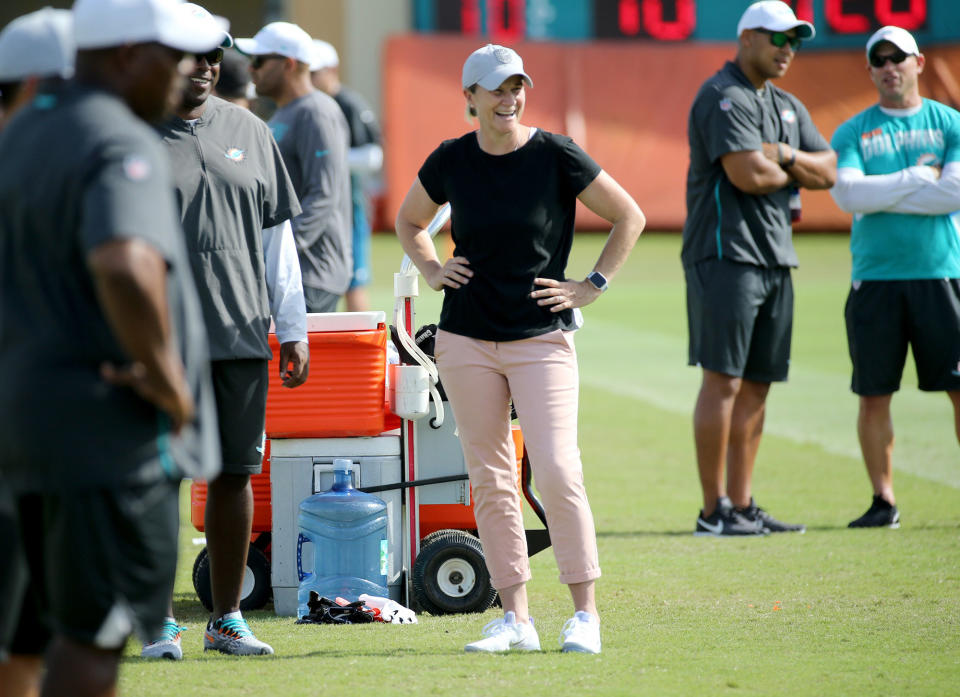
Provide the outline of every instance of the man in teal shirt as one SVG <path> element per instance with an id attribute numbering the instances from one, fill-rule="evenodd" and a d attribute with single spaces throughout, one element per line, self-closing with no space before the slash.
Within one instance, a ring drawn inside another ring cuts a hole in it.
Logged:
<path id="1" fill-rule="evenodd" d="M 946 391 L 953 404 L 957 437 L 960 441 L 960 231 L 953 213 L 960 209 L 960 112 L 919 95 L 918 78 L 926 63 L 913 36 L 899 27 L 887 26 L 874 33 L 867 42 L 868 71 L 879 93 L 879 102 L 848 120 L 834 134 L 832 145 L 838 154 L 838 180 L 831 192 L 841 209 L 854 214 L 851 237 L 852 283 L 845 310 L 849 349 L 853 365 L 852 390 L 860 396 L 858 434 L 866 467 L 874 490 L 873 503 L 864 515 L 850 523 L 850 527 L 899 527 L 900 521 L 892 484 L 893 430 L 890 407 L 893 392 L 898 391 L 909 342 L 914 353 L 920 390 Z"/>

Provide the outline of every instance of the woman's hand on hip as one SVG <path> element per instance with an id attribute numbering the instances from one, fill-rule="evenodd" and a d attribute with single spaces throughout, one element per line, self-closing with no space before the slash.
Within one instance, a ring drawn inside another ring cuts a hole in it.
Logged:
<path id="1" fill-rule="evenodd" d="M 542 278 L 535 278 L 533 284 L 544 287 L 531 292 L 530 297 L 536 300 L 538 305 L 548 307 L 552 313 L 585 306 L 593 302 L 602 293 L 594 285 L 587 281 L 576 281 L 572 280 L 558 281 L 554 279 Z"/>
<path id="2" fill-rule="evenodd" d="M 459 256 L 448 259 L 443 266 L 437 266 L 430 276 L 424 278 L 433 290 L 440 290 L 444 287 L 459 288 L 469 282 L 473 275 L 473 271 L 469 267 L 469 261 L 464 257 Z"/>

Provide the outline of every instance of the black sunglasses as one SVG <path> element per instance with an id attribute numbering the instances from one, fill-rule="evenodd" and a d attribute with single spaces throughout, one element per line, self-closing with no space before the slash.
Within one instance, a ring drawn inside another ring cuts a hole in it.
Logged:
<path id="1" fill-rule="evenodd" d="M 195 54 L 195 58 L 198 63 L 205 59 L 209 66 L 219 65 L 222 61 L 224 56 L 224 48 L 218 47 L 206 53 L 201 53 Z"/>
<path id="2" fill-rule="evenodd" d="M 898 50 L 889 54 L 874 54 L 870 56 L 870 64 L 875 68 L 882 68 L 886 63 L 889 60 L 898 65 L 899 64 L 906 60 L 909 54 L 906 53 L 901 50 Z"/>
<path id="3" fill-rule="evenodd" d="M 255 69 L 259 69 L 263 66 L 266 61 L 273 59 L 285 59 L 286 57 L 281 55 L 275 54 L 267 54 L 263 55 L 258 55 L 254 56 L 251 60 L 251 66 Z"/>
<path id="4" fill-rule="evenodd" d="M 788 42 L 793 51 L 799 50 L 802 44 L 802 40 L 798 37 L 791 37 L 784 32 L 767 30 L 762 28 L 757 28 L 756 31 L 769 35 L 771 44 L 778 48 L 783 48 Z"/>

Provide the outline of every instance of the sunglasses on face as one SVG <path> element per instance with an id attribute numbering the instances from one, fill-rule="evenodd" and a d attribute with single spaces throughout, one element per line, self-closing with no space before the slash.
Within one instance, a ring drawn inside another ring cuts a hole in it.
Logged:
<path id="1" fill-rule="evenodd" d="M 797 52 L 802 44 L 802 40 L 798 37 L 791 37 L 783 32 L 774 31 L 760 28 L 755 30 L 769 36 L 771 44 L 778 48 L 781 48 L 789 43 L 792 50 Z"/>
<path id="2" fill-rule="evenodd" d="M 224 49 L 219 47 L 206 53 L 201 53 L 195 54 L 195 58 L 198 63 L 206 59 L 207 64 L 211 66 L 217 65 L 221 63 L 224 56 Z"/>
<path id="3" fill-rule="evenodd" d="M 251 64 L 252 68 L 256 69 L 260 69 L 267 61 L 274 59 L 283 59 L 286 57 L 281 55 L 273 54 L 269 54 L 265 55 L 260 55 L 254 56 L 251 60 Z"/>
<path id="4" fill-rule="evenodd" d="M 889 54 L 875 54 L 870 57 L 870 64 L 875 68 L 883 68 L 888 60 L 889 60 L 898 65 L 904 61 L 910 55 L 900 50 L 898 50 Z"/>

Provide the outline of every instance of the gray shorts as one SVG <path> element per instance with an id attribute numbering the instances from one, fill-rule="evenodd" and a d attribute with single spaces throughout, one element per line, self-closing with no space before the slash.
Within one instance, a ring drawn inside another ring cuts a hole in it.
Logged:
<path id="1" fill-rule="evenodd" d="M 792 330 L 794 295 L 789 267 L 766 268 L 719 259 L 707 259 L 685 268 L 689 341 L 688 364 L 723 374 L 763 383 L 785 381 L 788 375 Z"/>
<path id="2" fill-rule="evenodd" d="M 153 483 L 120 487 L 16 495 L 7 502 L 12 504 L 12 516 L 3 519 L 16 527 L 17 557 L 0 563 L 0 584 L 9 594 L 2 599 L 7 617 L 0 639 L 0 653 L 40 655 L 53 635 L 63 635 L 78 642 L 109 650 L 121 649 L 132 630 L 144 641 L 153 640 L 161 629 L 173 588 L 176 568 L 179 518 L 178 483 L 165 480 Z"/>
<path id="3" fill-rule="evenodd" d="M 212 380 L 214 389 L 223 462 L 222 472 L 228 474 L 249 475 L 261 473 L 262 463 L 269 363 L 266 359 L 217 360 L 211 363 Z"/>
<path id="4" fill-rule="evenodd" d="M 336 312 L 341 295 L 320 289 L 305 286 L 303 287 L 306 309 L 308 313 L 325 313 Z"/>
<path id="5" fill-rule="evenodd" d="M 914 356 L 919 389 L 926 391 L 960 390 L 960 279 L 923 279 L 891 281 L 861 281 L 851 287 L 845 307 L 845 315 L 849 350 L 853 367 L 851 390 L 858 395 L 871 396 L 891 394 L 899 389 L 909 343 Z"/>

